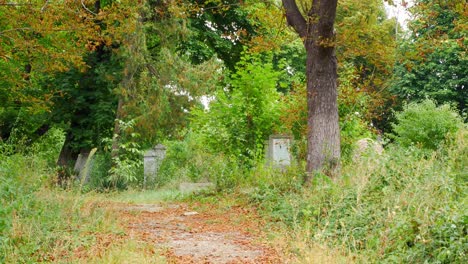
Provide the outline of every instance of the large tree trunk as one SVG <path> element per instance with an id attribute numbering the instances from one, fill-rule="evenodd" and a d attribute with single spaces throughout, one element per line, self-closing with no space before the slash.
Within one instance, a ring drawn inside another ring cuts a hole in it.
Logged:
<path id="1" fill-rule="evenodd" d="M 288 22 L 303 40 L 307 55 L 307 63 L 306 67 L 307 83 L 308 121 L 308 135 L 307 165 L 306 169 L 308 174 L 306 178 L 307 183 L 311 181 L 314 173 L 324 171 L 331 176 L 335 175 L 339 170 L 340 154 L 340 142 L 337 99 L 337 63 L 335 55 L 334 30 L 333 26 L 336 14 L 337 0 L 310 0 L 311 6 L 304 18 L 298 7 L 295 0 L 282 0 Z"/>
<path id="2" fill-rule="evenodd" d="M 306 171 L 309 173 L 305 181 L 310 182 L 314 173 L 318 171 L 323 170 L 331 176 L 335 175 L 338 171 L 340 158 L 340 142 L 337 97 L 337 63 L 333 51 L 324 51 L 321 47 L 314 45 L 310 45 L 307 49 L 307 91 L 308 113 L 308 133 L 307 137 L 308 147 L 307 164 Z"/>
<path id="3" fill-rule="evenodd" d="M 67 133 L 64 144 L 60 152 L 57 162 L 58 167 L 57 183 L 61 186 L 65 187 L 69 178 L 70 178 L 72 172 L 71 170 L 79 154 L 79 152 L 73 150 L 70 146 L 72 139 L 72 133 L 70 129 Z"/>
<path id="4" fill-rule="evenodd" d="M 61 150 L 57 161 L 57 165 L 64 168 L 69 168 L 74 160 L 75 160 L 79 153 L 73 152 L 69 145 L 70 145 L 71 141 L 71 132 L 69 131 L 66 136 L 64 144 Z"/>

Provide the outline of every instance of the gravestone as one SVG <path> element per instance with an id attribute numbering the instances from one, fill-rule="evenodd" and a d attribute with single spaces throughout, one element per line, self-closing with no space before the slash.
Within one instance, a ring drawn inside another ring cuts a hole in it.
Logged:
<path id="1" fill-rule="evenodd" d="M 266 150 L 267 152 L 266 154 L 267 162 L 275 167 L 283 168 L 287 166 L 291 165 L 292 158 L 291 153 L 292 137 L 288 135 L 271 135 L 268 141 Z"/>
<path id="2" fill-rule="evenodd" d="M 353 160 L 359 160 L 360 157 L 366 154 L 373 154 L 382 155 L 382 154 L 384 150 L 379 140 L 375 140 L 368 138 L 364 138 L 362 139 L 361 139 L 356 142 L 354 151 Z"/>
<path id="3" fill-rule="evenodd" d="M 75 163 L 74 170 L 77 176 L 77 178 L 81 183 L 85 183 L 89 181 L 93 165 L 94 165 L 94 160 L 93 156 L 96 151 L 96 149 L 92 149 L 91 152 L 84 152 L 79 154 L 77 159 Z"/>
<path id="4" fill-rule="evenodd" d="M 74 172 L 78 174 L 83 170 L 89 155 L 89 153 L 80 153 L 78 156 L 77 160 L 76 160 L 74 168 Z"/>
<path id="5" fill-rule="evenodd" d="M 146 187 L 147 182 L 154 182 L 154 181 L 156 177 L 160 166 L 166 154 L 166 148 L 163 144 L 159 144 L 154 147 L 154 148 L 149 150 L 145 152 L 144 157 L 144 186 Z"/>

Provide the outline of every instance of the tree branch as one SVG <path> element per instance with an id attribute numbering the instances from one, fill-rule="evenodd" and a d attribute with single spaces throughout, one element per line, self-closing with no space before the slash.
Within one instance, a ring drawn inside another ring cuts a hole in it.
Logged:
<path id="1" fill-rule="evenodd" d="M 84 5 L 84 0 L 81 0 L 81 4 L 84 9 L 90 13 L 94 15 L 98 15 L 86 7 L 85 3 Z"/>
<path id="2" fill-rule="evenodd" d="M 49 0 L 46 0 L 45 4 L 42 6 L 41 11 L 42 12 L 44 12 L 46 9 L 49 2 Z"/>
<path id="3" fill-rule="evenodd" d="M 0 3 L 0 6 L 30 6 L 33 4 L 29 3 L 21 4 L 15 3 Z"/>
<path id="4" fill-rule="evenodd" d="M 0 36 L 3 35 L 8 32 L 15 31 L 20 31 L 33 30 L 32 28 L 28 27 L 25 27 L 21 28 L 15 28 L 6 30 L 0 31 Z"/>
<path id="5" fill-rule="evenodd" d="M 307 25 L 306 21 L 300 12 L 295 0 L 282 0 L 283 5 L 285 9 L 286 14 L 286 18 L 289 25 L 293 27 L 294 29 L 299 35 L 302 38 L 306 37 L 307 33 Z"/>
<path id="6" fill-rule="evenodd" d="M 331 40 L 334 38 L 334 23 L 336 15 L 337 3 L 339 1 L 335 0 L 319 1 L 315 0 L 313 4 L 318 5 L 318 13 L 319 21 L 318 23 L 319 37 Z"/>

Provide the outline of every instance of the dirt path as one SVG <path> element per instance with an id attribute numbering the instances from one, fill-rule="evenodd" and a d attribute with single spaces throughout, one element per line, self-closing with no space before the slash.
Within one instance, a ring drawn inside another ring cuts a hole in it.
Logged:
<path id="1" fill-rule="evenodd" d="M 239 207 L 232 207 L 224 209 L 204 207 L 197 205 L 190 206 L 183 203 L 175 204 L 138 204 L 134 205 L 120 204 L 117 207 L 126 225 L 127 232 L 131 238 L 153 244 L 167 257 L 169 263 L 282 263 L 279 253 L 262 241 L 263 234 L 261 230 L 261 222 L 253 210 Z"/>

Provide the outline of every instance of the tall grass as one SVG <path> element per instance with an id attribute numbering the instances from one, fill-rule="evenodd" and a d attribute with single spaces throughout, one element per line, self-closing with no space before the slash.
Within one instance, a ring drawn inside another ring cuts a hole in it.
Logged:
<path id="1" fill-rule="evenodd" d="M 101 207 L 88 196 L 81 195 L 78 189 L 65 191 L 56 187 L 57 172 L 54 165 L 64 139 L 63 131 L 56 129 L 52 129 L 34 144 L 24 146 L 20 150 L 10 143 L 0 143 L 0 263 L 13 263 L 62 262 L 71 262 L 96 252 L 99 246 L 99 239 L 103 236 L 110 236 L 121 237 L 123 231 L 117 224 L 115 215 Z"/>
<path id="2" fill-rule="evenodd" d="M 85 197 L 69 191 L 61 191 L 53 188 L 50 183 L 50 178 L 55 176 L 54 171 L 47 166 L 47 161 L 37 157 L 28 155 L 17 154 L 10 156 L 1 155 L 0 164 L 0 197 L 2 205 L 0 209 L 0 221 L 1 225 L 0 238 L 0 263 L 29 263 L 55 261 L 64 261 L 68 262 L 75 258 L 79 257 L 79 252 L 89 249 L 96 245 L 99 235 L 111 235 L 120 236 L 122 230 L 118 227 L 114 216 Z"/>
<path id="3" fill-rule="evenodd" d="M 305 235 L 310 244 L 321 244 L 344 250 L 348 255 L 356 255 L 358 262 L 427 263 L 464 263 L 468 249 L 467 228 L 468 224 L 467 203 L 467 179 L 468 149 L 467 144 L 468 134 L 466 129 L 459 132 L 454 140 L 444 148 L 433 152 L 429 156 L 427 151 L 412 147 L 407 148 L 396 145 L 390 145 L 382 156 L 374 155 L 364 156 L 353 164 L 343 168 L 343 177 L 335 181 L 320 176 L 316 177 L 312 186 L 306 189 L 296 188 L 296 183 L 282 179 L 283 187 L 273 183 L 268 185 L 260 184 L 257 191 L 249 196 L 251 201 L 259 206 L 264 215 L 272 222 L 283 223 L 291 230 Z"/>

